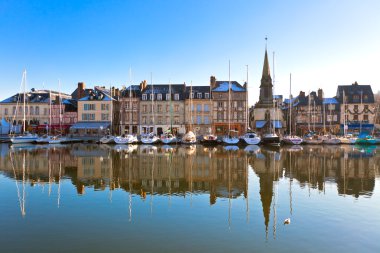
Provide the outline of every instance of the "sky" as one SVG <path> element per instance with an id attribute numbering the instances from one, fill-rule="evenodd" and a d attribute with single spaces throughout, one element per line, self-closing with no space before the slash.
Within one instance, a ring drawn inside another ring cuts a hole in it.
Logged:
<path id="1" fill-rule="evenodd" d="M 221 0 L 116 0 L 67 0 L 63 1 L 53 0 L 0 0 L 0 74 L 1 100 L 19 92 L 23 69 L 27 70 L 27 88 L 59 90 L 58 79 L 61 83 L 61 92 L 70 93 L 77 87 L 77 83 L 83 81 L 89 89 L 96 85 L 121 87 L 140 83 L 143 79 L 156 84 L 183 83 L 197 85 L 209 85 L 210 76 L 215 75 L 217 80 L 228 80 L 230 63 L 230 78 L 243 84 L 246 80 L 248 67 L 249 104 L 254 104 L 258 99 L 266 42 L 270 61 L 271 72 L 275 79 L 274 93 L 289 97 L 291 72 L 291 93 L 296 96 L 301 91 L 309 92 L 322 88 L 326 97 L 335 96 L 337 85 L 349 85 L 356 81 L 360 84 L 370 84 L 375 94 L 380 88 L 380 0 L 323 0 L 319 1 L 291 0 L 287 1 Z"/>

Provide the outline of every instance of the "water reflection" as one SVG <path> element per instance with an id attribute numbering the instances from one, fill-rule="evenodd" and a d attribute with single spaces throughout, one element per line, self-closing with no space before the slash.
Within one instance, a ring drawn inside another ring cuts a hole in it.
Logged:
<path id="1" fill-rule="evenodd" d="M 108 190 L 112 202 L 112 191 L 118 188 L 128 192 L 129 219 L 132 219 L 132 195 L 138 196 L 142 199 L 150 202 L 152 214 L 155 195 L 167 196 L 170 202 L 172 196 L 183 196 L 192 199 L 193 195 L 208 195 L 210 205 L 216 204 L 219 198 L 229 200 L 228 222 L 231 223 L 231 199 L 244 198 L 246 202 L 247 221 L 249 217 L 248 188 L 249 169 L 257 176 L 259 184 L 259 193 L 266 232 L 268 234 L 271 218 L 273 223 L 273 234 L 275 238 L 277 219 L 276 213 L 280 182 L 288 184 L 289 212 L 290 217 L 293 211 L 292 202 L 292 193 L 295 183 L 303 190 L 325 192 L 327 183 L 336 185 L 338 195 L 358 198 L 362 196 L 371 197 L 375 187 L 375 178 L 378 177 L 380 158 L 377 147 L 345 146 L 297 146 L 277 148 L 258 147 L 254 145 L 241 148 L 234 146 L 219 147 L 187 146 L 118 145 L 112 146 L 89 144 L 81 144 L 50 146 L 10 146 L 3 144 L 0 147 L 1 154 L 0 158 L 1 174 L 16 180 L 16 189 L 22 215 L 25 215 L 25 185 L 47 184 L 50 195 L 52 185 L 56 183 L 58 192 L 57 206 L 60 206 L 60 182 L 63 177 L 69 179 L 79 195 L 85 194 L 91 188 L 102 191 Z"/>

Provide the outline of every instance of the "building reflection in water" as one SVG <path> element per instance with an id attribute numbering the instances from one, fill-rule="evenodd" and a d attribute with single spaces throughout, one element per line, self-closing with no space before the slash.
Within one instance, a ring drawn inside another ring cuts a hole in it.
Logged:
<path id="1" fill-rule="evenodd" d="M 259 192 L 266 231 L 267 235 L 272 214 L 274 238 L 277 221 L 276 210 L 279 180 L 284 177 L 289 181 L 289 213 L 292 214 L 292 188 L 296 185 L 305 190 L 325 192 L 325 184 L 335 184 L 339 195 L 344 196 L 350 195 L 356 198 L 363 196 L 370 197 L 374 191 L 375 181 L 379 171 L 380 158 L 375 147 L 337 146 L 306 146 L 284 147 L 280 149 L 270 149 L 256 146 L 236 149 L 227 149 L 221 146 L 211 148 L 200 146 L 152 146 L 146 145 L 134 146 L 111 146 L 91 144 L 80 144 L 53 146 L 9 146 L 3 143 L 0 147 L 1 154 L 0 159 L 1 173 L 22 183 L 48 185 L 59 184 L 62 177 L 70 180 L 76 188 L 78 194 L 83 194 L 91 188 L 95 190 L 109 190 L 112 201 L 112 190 L 121 189 L 129 193 L 129 216 L 132 217 L 132 195 L 138 195 L 144 200 L 149 201 L 153 209 L 154 195 L 168 196 L 170 202 L 172 196 L 183 196 L 191 199 L 193 195 L 208 194 L 210 205 L 214 205 L 220 199 L 228 199 L 230 208 L 232 199 L 242 197 L 246 199 L 247 220 L 249 219 L 248 190 L 248 168 L 252 168 L 259 181 Z M 19 200 L 24 200 L 20 189 Z M 229 207 L 229 223 L 231 212 Z M 20 209 L 25 213 L 25 207 Z"/>

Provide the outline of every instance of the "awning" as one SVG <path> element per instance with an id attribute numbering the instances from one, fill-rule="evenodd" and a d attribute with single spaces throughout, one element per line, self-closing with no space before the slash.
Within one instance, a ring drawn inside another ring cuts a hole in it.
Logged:
<path id="1" fill-rule="evenodd" d="M 274 124 L 275 128 L 282 128 L 282 122 L 278 120 L 274 120 L 273 122 L 272 120 L 272 127 Z"/>
<path id="2" fill-rule="evenodd" d="M 78 122 L 71 126 L 70 129 L 105 129 L 109 128 L 110 124 L 110 122 Z"/>
<path id="3" fill-rule="evenodd" d="M 257 120 L 256 123 L 256 128 L 263 128 L 267 122 L 268 121 L 262 120 Z"/>
<path id="4" fill-rule="evenodd" d="M 371 129 L 374 128 L 374 124 L 370 124 L 366 123 L 364 125 L 364 123 L 360 125 L 359 123 L 356 123 L 352 124 L 347 124 L 348 129 L 352 129 L 367 128 Z M 340 127 L 343 128 L 344 126 L 344 124 L 341 124 Z"/>

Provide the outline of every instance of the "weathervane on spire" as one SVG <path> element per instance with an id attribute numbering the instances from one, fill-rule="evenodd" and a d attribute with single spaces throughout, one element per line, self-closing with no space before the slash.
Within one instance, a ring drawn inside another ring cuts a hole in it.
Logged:
<path id="1" fill-rule="evenodd" d="M 265 48 L 267 51 L 267 39 L 268 39 L 266 35 L 265 40 Z"/>

